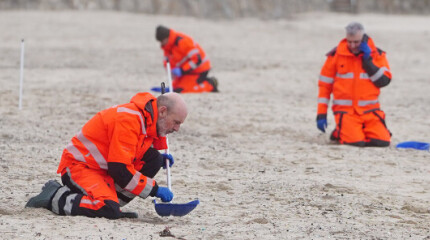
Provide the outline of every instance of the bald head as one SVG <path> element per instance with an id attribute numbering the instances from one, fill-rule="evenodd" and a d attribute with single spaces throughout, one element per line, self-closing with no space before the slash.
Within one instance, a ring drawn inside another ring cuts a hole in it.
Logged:
<path id="1" fill-rule="evenodd" d="M 173 92 L 168 92 L 170 93 L 163 94 L 158 97 L 158 106 L 164 106 L 167 108 L 168 112 L 181 112 L 187 115 L 188 110 L 185 102 L 180 94 Z"/>
<path id="2" fill-rule="evenodd" d="M 188 114 L 188 110 L 185 102 L 180 94 L 172 92 L 160 95 L 157 99 L 158 114 L 157 129 L 159 136 L 164 136 L 175 131 L 179 131 L 180 126 L 185 120 Z"/>

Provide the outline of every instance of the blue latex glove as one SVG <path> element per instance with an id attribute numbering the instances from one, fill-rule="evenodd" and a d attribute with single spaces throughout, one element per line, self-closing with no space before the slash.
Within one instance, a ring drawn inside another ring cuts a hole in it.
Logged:
<path id="1" fill-rule="evenodd" d="M 321 119 L 317 120 L 317 128 L 324 133 L 325 133 L 325 129 L 327 128 L 327 119 Z"/>
<path id="2" fill-rule="evenodd" d="M 368 46 L 367 42 L 361 42 L 361 43 L 359 47 L 360 51 L 364 52 L 363 53 L 363 59 L 365 60 L 369 59 L 371 51 L 370 47 Z"/>
<path id="3" fill-rule="evenodd" d="M 170 154 L 163 153 L 161 154 L 163 158 L 163 165 L 162 163 L 163 169 L 166 169 L 166 159 L 170 160 L 169 161 L 169 167 L 173 167 L 172 166 L 174 163 L 174 159 L 172 155 Z"/>
<path id="4" fill-rule="evenodd" d="M 175 77 L 180 77 L 182 76 L 182 72 L 181 68 L 177 67 L 175 69 L 174 67 L 171 71 L 172 75 L 177 76 Z"/>
<path id="5" fill-rule="evenodd" d="M 156 197 L 161 199 L 162 202 L 170 202 L 173 198 L 173 193 L 166 187 L 160 187 L 159 185 L 158 190 L 156 194 Z"/>

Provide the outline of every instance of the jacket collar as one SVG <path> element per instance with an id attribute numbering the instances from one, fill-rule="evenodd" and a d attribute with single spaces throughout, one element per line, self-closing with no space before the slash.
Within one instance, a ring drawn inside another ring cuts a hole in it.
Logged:
<path id="1" fill-rule="evenodd" d="M 158 119 L 158 111 L 156 98 L 151 94 L 146 92 L 147 93 L 139 93 L 134 96 L 131 100 L 130 102 L 135 104 L 143 114 L 143 115 L 145 119 L 145 123 L 146 133 L 149 137 L 158 138 L 156 123 Z"/>

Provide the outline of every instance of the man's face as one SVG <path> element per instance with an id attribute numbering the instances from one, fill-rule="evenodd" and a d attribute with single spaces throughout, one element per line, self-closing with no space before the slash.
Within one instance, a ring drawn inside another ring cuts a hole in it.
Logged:
<path id="1" fill-rule="evenodd" d="M 350 51 L 354 54 L 358 54 L 360 51 L 359 47 L 361 43 L 363 37 L 363 33 L 362 32 L 358 32 L 355 34 L 347 34 L 346 38 L 348 47 Z"/>
<path id="2" fill-rule="evenodd" d="M 168 42 L 168 38 L 166 38 L 161 41 L 160 42 L 161 47 L 164 47 Z"/>
<path id="3" fill-rule="evenodd" d="M 159 112 L 159 117 L 157 123 L 157 132 L 159 136 L 165 136 L 168 134 L 179 131 L 181 125 L 185 120 L 186 116 L 186 112 L 185 114 L 181 112 L 173 112 L 175 111 L 168 112 L 166 107 L 162 106 L 164 107 L 160 107 Z"/>

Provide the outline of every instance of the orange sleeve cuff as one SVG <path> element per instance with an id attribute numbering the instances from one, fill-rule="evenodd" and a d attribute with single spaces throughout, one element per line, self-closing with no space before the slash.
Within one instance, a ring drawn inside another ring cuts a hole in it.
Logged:
<path id="1" fill-rule="evenodd" d="M 153 143 L 153 147 L 158 150 L 168 149 L 167 148 L 167 141 L 166 137 L 159 137 L 158 139 L 154 139 Z"/>

